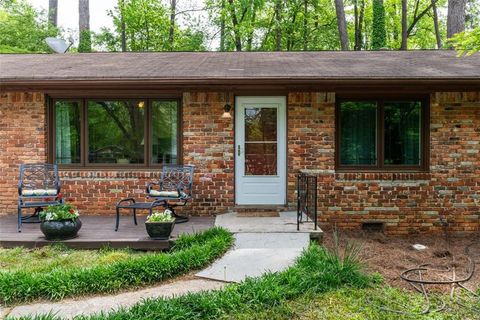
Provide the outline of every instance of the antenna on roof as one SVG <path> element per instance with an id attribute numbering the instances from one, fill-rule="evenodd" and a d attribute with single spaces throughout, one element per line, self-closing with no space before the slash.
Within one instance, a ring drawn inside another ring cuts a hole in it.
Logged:
<path id="1" fill-rule="evenodd" d="M 49 37 L 45 39 L 45 41 L 50 48 L 57 53 L 61 53 L 62 54 L 66 53 L 73 43 L 73 41 L 70 41 L 70 44 L 67 44 L 65 40 L 57 38 Z"/>

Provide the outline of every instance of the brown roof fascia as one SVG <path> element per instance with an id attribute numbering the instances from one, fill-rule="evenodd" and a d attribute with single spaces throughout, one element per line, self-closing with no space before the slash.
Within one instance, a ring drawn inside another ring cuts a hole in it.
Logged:
<path id="1" fill-rule="evenodd" d="M 480 91 L 480 78 L 464 79 L 453 78 L 433 79 L 374 79 L 370 78 L 358 79 L 331 79 L 287 78 L 217 79 L 134 79 L 90 79 L 86 80 L 76 79 L 58 79 L 52 80 L 20 79 L 2 80 L 0 84 L 0 92 L 17 91 L 39 91 L 46 92 L 67 90 L 71 91 L 92 90 L 125 91 L 141 90 L 143 91 L 156 90 L 176 92 L 182 91 L 229 90 L 273 90 L 306 91 L 314 90 L 327 91 L 341 91 L 345 92 L 368 89 L 376 90 L 393 89 L 423 92 L 443 91 L 447 90 L 454 91 Z"/>

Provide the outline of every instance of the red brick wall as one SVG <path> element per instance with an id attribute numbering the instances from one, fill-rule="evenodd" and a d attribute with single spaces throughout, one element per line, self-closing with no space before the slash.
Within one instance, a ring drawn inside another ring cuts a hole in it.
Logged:
<path id="1" fill-rule="evenodd" d="M 44 95 L 40 93 L 24 93 L 17 92 L 13 93 L 0 93 L 0 214 L 12 213 L 16 213 L 16 206 L 18 193 L 17 188 L 19 172 L 18 168 L 21 163 L 46 162 L 45 108 L 44 101 Z"/>
<path id="2" fill-rule="evenodd" d="M 479 231 L 480 199 L 480 93 L 439 93 L 431 95 L 431 128 L 430 173 L 334 173 L 334 94 L 313 93 L 289 94 L 289 200 L 294 201 L 294 174 L 303 169 L 313 170 L 318 177 L 318 208 L 321 221 L 333 224 L 340 228 L 359 228 L 362 222 L 377 221 L 385 222 L 386 232 L 400 234 L 442 230 L 441 218 L 448 221 L 450 230 L 460 232 Z"/>
<path id="3" fill-rule="evenodd" d="M 185 93 L 183 99 L 183 156 L 185 164 L 192 164 L 196 166 L 194 182 L 194 200 L 191 205 L 185 208 L 187 213 L 204 214 L 212 214 L 224 212 L 233 206 L 234 156 L 233 119 L 221 119 L 226 96 L 222 93 L 209 92 L 207 93 Z M 46 136 L 44 96 L 40 93 L 9 93 L 1 95 L 0 106 L 0 147 L 2 151 L 0 155 L 0 214 L 12 214 L 16 212 L 18 169 L 20 163 L 46 162 Z M 114 214 L 115 203 L 122 198 L 133 196 L 140 199 L 144 197 L 146 183 L 160 179 L 160 170 L 65 170 L 60 172 L 62 183 L 62 192 L 67 200 L 75 204 L 84 214 Z"/>
<path id="4" fill-rule="evenodd" d="M 393 173 L 373 174 L 358 173 L 354 174 L 335 173 L 334 153 L 335 117 L 335 94 L 317 92 L 297 93 L 293 92 L 288 95 L 288 198 L 290 207 L 295 205 L 295 175 L 300 170 L 314 170 L 319 177 L 318 206 L 321 221 L 331 223 L 343 228 L 358 228 L 364 221 L 383 221 L 388 232 L 402 234 L 430 230 L 441 231 L 440 217 L 449 221 L 451 230 L 461 232 L 479 230 L 480 182 L 480 93 L 438 93 L 431 96 L 431 131 L 430 172 L 406 174 Z M 234 142 L 233 119 L 221 119 L 225 98 L 225 94 L 216 92 L 190 93 L 183 94 L 183 163 L 196 165 L 194 188 L 194 202 L 187 209 L 189 213 L 210 214 L 226 212 L 234 206 Z M 16 186 L 18 178 L 18 164 L 25 162 L 40 162 L 46 160 L 45 108 L 43 95 L 39 93 L 9 93 L 0 95 L 0 214 L 14 214 L 16 207 Z M 158 180 L 160 174 L 159 170 L 145 171 L 118 170 L 110 171 L 79 171 L 62 171 L 64 195 L 85 213 L 112 214 L 115 202 L 126 196 L 143 197 L 145 185 L 148 181 Z"/>

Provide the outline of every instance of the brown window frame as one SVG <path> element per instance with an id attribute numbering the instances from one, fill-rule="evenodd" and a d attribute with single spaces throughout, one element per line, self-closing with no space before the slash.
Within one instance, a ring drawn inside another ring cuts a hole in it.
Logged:
<path id="1" fill-rule="evenodd" d="M 156 97 L 130 96 L 126 97 L 112 96 L 102 96 L 84 97 L 68 96 L 66 97 L 48 97 L 47 112 L 48 144 L 48 153 L 47 157 L 49 163 L 55 163 L 56 149 L 55 103 L 58 101 L 74 101 L 79 102 L 80 108 L 80 163 L 70 164 L 58 164 L 59 168 L 76 170 L 95 169 L 139 169 L 162 168 L 164 164 L 152 164 L 151 159 L 152 152 L 151 137 L 153 133 L 152 116 L 152 102 L 161 101 L 177 101 L 177 160 L 176 164 L 183 164 L 183 145 L 182 126 L 183 122 L 182 115 L 182 102 L 181 98 L 175 97 Z M 145 155 L 143 164 L 113 164 L 89 163 L 88 158 L 88 102 L 93 100 L 114 101 L 126 101 L 130 100 L 145 101 L 145 125 L 144 132 L 145 138 L 144 153 Z"/>
<path id="2" fill-rule="evenodd" d="M 429 133 L 430 115 L 430 100 L 428 95 L 408 95 L 410 94 L 400 95 L 393 94 L 379 95 L 366 94 L 364 95 L 343 95 L 337 96 L 335 106 L 335 170 L 338 172 L 428 172 L 429 168 L 429 159 L 430 137 Z M 385 165 L 384 142 L 384 107 L 385 102 L 401 102 L 404 101 L 421 101 L 421 114 L 420 165 Z M 376 136 L 377 150 L 376 165 L 347 165 L 341 164 L 341 135 L 340 104 L 347 101 L 354 101 L 377 102 L 377 129 Z"/>

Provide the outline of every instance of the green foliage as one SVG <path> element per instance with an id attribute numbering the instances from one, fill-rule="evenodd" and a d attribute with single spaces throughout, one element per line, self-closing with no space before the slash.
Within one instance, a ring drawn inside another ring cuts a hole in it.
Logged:
<path id="1" fill-rule="evenodd" d="M 0 249 L 0 270 L 4 272 L 11 272 L 23 270 L 28 270 L 34 273 L 48 273 L 55 269 L 70 269 L 92 267 L 98 265 L 111 263 L 122 260 L 126 260 L 135 256 L 149 254 L 144 252 L 129 250 L 114 250 L 106 248 L 99 250 L 74 250 L 59 244 L 33 249 L 28 249 L 21 247 L 10 249 Z"/>
<path id="2" fill-rule="evenodd" d="M 470 31 L 467 31 L 459 33 L 454 36 L 450 40 L 454 47 L 459 53 L 459 55 L 470 55 L 476 52 L 480 52 L 480 26 Z"/>
<path id="3" fill-rule="evenodd" d="M 118 291 L 122 289 L 139 287 L 145 285 L 155 283 L 204 267 L 223 254 L 232 245 L 233 237 L 229 232 L 219 228 L 212 228 L 199 234 L 180 237 L 178 246 L 174 246 L 170 253 L 157 253 L 133 257 L 127 260 L 121 260 L 105 265 L 97 265 L 90 268 L 83 268 L 55 269 L 47 273 L 37 273 L 27 269 L 11 272 L 0 271 L 0 299 L 6 304 L 10 304 L 41 299 L 56 300 L 71 296 L 98 293 L 109 293 Z"/>
<path id="4" fill-rule="evenodd" d="M 204 50 L 204 33 L 200 30 L 194 30 L 190 28 L 181 29 L 177 26 L 173 26 L 175 35 L 173 44 L 169 42 L 170 19 L 169 10 L 161 1 L 155 0 L 124 0 L 123 8 L 121 5 L 122 0 L 119 0 L 117 6 L 114 10 L 109 11 L 109 16 L 113 19 L 114 29 L 111 30 L 104 28 L 101 33 L 96 35 L 94 40 L 97 45 L 104 47 L 110 51 L 120 51 L 122 40 L 122 21 L 125 26 L 125 35 L 127 51 L 167 51 L 171 50 L 184 51 L 193 51 Z"/>
<path id="5" fill-rule="evenodd" d="M 373 0 L 373 4 L 372 9 L 373 7 L 372 31 L 372 42 L 371 47 L 373 50 L 377 50 L 386 47 L 386 29 L 385 12 L 384 3 L 380 0 Z"/>
<path id="6" fill-rule="evenodd" d="M 79 216 L 78 210 L 73 205 L 65 203 L 66 204 L 61 204 L 48 206 L 46 210 L 40 212 L 40 220 L 50 221 L 73 220 L 77 219 Z"/>
<path id="7" fill-rule="evenodd" d="M 79 41 L 78 52 L 87 52 L 87 53 L 92 51 L 91 34 L 90 30 L 84 29 L 80 34 Z"/>
<path id="8" fill-rule="evenodd" d="M 367 286 L 372 282 L 372 278 L 361 274 L 357 266 L 353 266 L 349 260 L 344 260 L 342 264 L 331 260 L 334 255 L 329 255 L 327 251 L 317 245 L 312 244 L 297 261 L 294 266 L 281 273 L 273 273 L 267 274 L 260 278 L 251 278 L 237 285 L 231 285 L 222 290 L 216 291 L 191 294 L 171 299 L 151 299 L 135 306 L 129 310 L 122 310 L 104 315 L 83 318 L 85 319 L 216 319 L 248 311 L 260 312 L 266 308 L 273 307 L 292 299 L 297 298 L 307 293 L 318 294 L 347 285 L 362 288 Z"/>
<path id="9" fill-rule="evenodd" d="M 4 0 L 0 2 L 0 53 L 7 53 L 45 52 L 50 52 L 50 51 L 44 40 L 47 37 L 57 37 L 59 34 L 59 29 L 49 25 L 46 12 L 36 10 L 25 0 Z"/>
<path id="10" fill-rule="evenodd" d="M 167 209 L 164 211 L 155 211 L 148 217 L 146 222 L 148 223 L 151 222 L 172 222 L 174 219 L 171 214 L 171 211 Z"/>
<path id="11" fill-rule="evenodd" d="M 317 295 L 307 294 L 297 299 L 269 308 L 260 311 L 256 310 L 249 310 L 232 314 L 220 319 L 288 320 L 293 319 L 301 320 L 314 319 L 350 319 L 361 320 L 365 319 L 374 320 L 395 320 L 399 319 L 412 320 L 448 320 L 478 319 L 478 302 L 471 298 L 460 301 L 463 305 L 452 303 L 442 311 L 433 311 L 426 315 L 421 315 L 422 310 L 426 305 L 423 296 L 417 293 L 382 285 L 378 285 L 371 288 L 355 288 L 347 287 Z M 439 299 L 432 299 L 432 309 L 439 307 Z M 441 299 L 448 301 L 448 297 L 442 295 Z M 403 311 L 403 313 L 397 313 L 389 310 Z"/>

